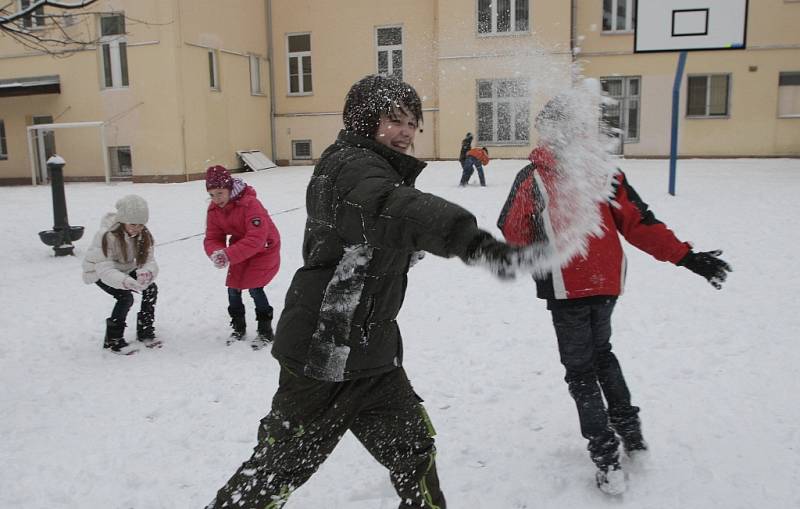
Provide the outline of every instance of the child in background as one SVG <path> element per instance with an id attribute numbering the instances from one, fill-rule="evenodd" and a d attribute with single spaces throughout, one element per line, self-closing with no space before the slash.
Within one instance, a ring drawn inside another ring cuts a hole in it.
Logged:
<path id="1" fill-rule="evenodd" d="M 467 185 L 474 171 L 477 171 L 480 183 L 483 188 L 486 184 L 483 169 L 484 166 L 489 164 L 488 150 L 486 147 L 478 148 L 476 147 L 468 151 L 464 160 L 462 163 L 463 174 L 459 185 L 462 187 Z"/>
<path id="2" fill-rule="evenodd" d="M 268 301 L 264 288 L 278 272 L 280 264 L 280 236 L 267 211 L 257 198 L 255 190 L 240 179 L 232 177 L 229 171 L 222 166 L 211 166 L 206 172 L 206 187 L 212 202 L 208 207 L 204 247 L 207 254 L 217 268 L 229 267 L 226 282 L 228 289 L 229 313 L 233 330 L 227 344 L 244 339 L 246 331 L 245 309 L 242 299 L 242 290 L 247 289 L 254 301 L 258 325 L 257 336 L 251 344 L 253 350 L 258 350 L 273 340 L 272 320 L 273 310 Z"/>
<path id="3" fill-rule="evenodd" d="M 160 342 L 156 340 L 153 324 L 158 288 L 154 281 L 158 273 L 158 266 L 154 258 L 154 239 L 146 226 L 149 216 L 147 201 L 136 195 L 127 195 L 116 203 L 116 212 L 106 213 L 101 222 L 101 228 L 95 236 L 83 262 L 83 279 L 86 284 L 95 284 L 117 300 L 110 317 L 106 319 L 106 332 L 103 347 L 116 354 L 128 355 L 137 352 L 137 348 L 127 343 L 124 338 L 127 315 L 134 302 L 133 292 L 141 293 L 141 307 L 137 317 L 137 339 L 148 347 L 160 346 Z"/>

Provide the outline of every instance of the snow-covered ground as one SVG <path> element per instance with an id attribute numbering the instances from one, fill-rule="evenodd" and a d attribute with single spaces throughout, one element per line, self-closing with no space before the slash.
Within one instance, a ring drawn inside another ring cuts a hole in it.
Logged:
<path id="1" fill-rule="evenodd" d="M 631 182 L 660 218 L 700 250 L 720 248 L 735 270 L 721 292 L 685 269 L 658 262 L 628 245 L 628 286 L 615 311 L 613 341 L 642 416 L 652 454 L 644 464 L 625 465 L 630 473 L 629 490 L 621 499 L 607 498 L 594 487 L 592 466 L 579 433 L 575 409 L 563 380 L 550 318 L 527 277 L 507 284 L 494 280 L 481 269 L 429 256 L 412 270 L 400 324 L 405 339 L 406 368 L 436 427 L 441 481 L 451 508 L 481 509 L 630 507 L 635 508 L 800 508 L 800 324 L 798 250 L 800 246 L 800 160 L 680 160 L 677 198 L 667 195 L 667 161 L 620 161 Z M 246 344 L 223 346 L 228 329 L 223 271 L 214 269 L 201 248 L 207 198 L 202 181 L 179 184 L 68 184 L 66 190 L 70 222 L 87 228 L 72 257 L 55 258 L 36 232 L 53 227 L 50 187 L 0 187 L 0 231 L 4 242 L 0 275 L 0 508 L 167 509 L 203 507 L 252 450 L 258 421 L 267 411 L 277 383 L 278 366 L 267 350 L 252 352 Z M 156 327 L 166 346 L 125 358 L 101 351 L 105 319 L 113 300 L 95 287 L 82 284 L 80 262 L 103 213 L 112 210 L 116 199 L 132 192 L 148 199 L 160 268 Z M 386 473 L 349 434 L 318 473 L 292 497 L 286 509 L 390 509 L 398 505 Z M 290 278 L 298 267 L 305 216 L 304 195 L 310 167 L 291 167 L 244 175 L 270 211 L 283 237 L 283 268 L 266 292 L 279 313 Z M 494 222 L 521 161 L 493 161 L 487 168 L 488 188 L 456 186 L 461 171 L 456 162 L 433 162 L 421 175 L 418 186 L 472 209 L 482 226 L 497 233 Z M 255 326 L 251 302 L 246 301 L 251 331 Z"/>

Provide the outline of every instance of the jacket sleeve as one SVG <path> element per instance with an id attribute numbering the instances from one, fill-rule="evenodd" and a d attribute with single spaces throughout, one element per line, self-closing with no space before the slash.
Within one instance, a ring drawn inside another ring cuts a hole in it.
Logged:
<path id="1" fill-rule="evenodd" d="M 346 242 L 355 244 L 365 242 L 375 247 L 414 251 L 423 250 L 439 256 L 467 258 L 473 246 L 489 234 L 478 228 L 475 217 L 465 209 L 451 202 L 400 183 L 399 177 L 389 165 L 373 159 L 361 159 L 344 165 L 335 184 L 341 200 L 336 212 L 336 230 Z"/>
<path id="2" fill-rule="evenodd" d="M 115 260 L 118 254 L 118 250 L 116 241 L 112 236 L 108 239 L 107 248 L 108 256 L 104 255 L 100 247 L 94 255 L 97 260 L 95 266 L 96 273 L 102 282 L 111 287 L 118 289 L 124 289 L 123 282 L 128 275 L 118 269 Z"/>
<path id="3" fill-rule="evenodd" d="M 245 228 L 245 233 L 243 237 L 233 244 L 227 247 L 225 251 L 231 265 L 240 263 L 254 256 L 265 249 L 270 234 L 275 228 L 265 209 L 257 199 L 251 199 L 245 206 L 244 216 L 246 221 Z"/>
<path id="4" fill-rule="evenodd" d="M 215 214 L 208 212 L 207 215 L 205 236 L 204 239 L 204 249 L 208 257 L 215 251 L 226 248 L 226 235 L 222 228 L 217 223 L 214 218 Z"/>
<path id="5" fill-rule="evenodd" d="M 615 198 L 616 204 L 612 204 L 611 210 L 617 229 L 629 243 L 659 260 L 677 263 L 691 248 L 690 244 L 680 241 L 668 227 L 657 219 L 646 203 L 642 201 L 638 194 L 629 183 L 621 170 L 616 178 L 616 189 Z"/>
<path id="6" fill-rule="evenodd" d="M 508 196 L 499 216 L 497 224 L 507 242 L 513 245 L 530 245 L 535 239 L 535 233 L 533 217 L 535 210 L 534 196 L 532 188 L 533 182 L 533 172 L 526 168 L 520 171 L 515 179 Z"/>

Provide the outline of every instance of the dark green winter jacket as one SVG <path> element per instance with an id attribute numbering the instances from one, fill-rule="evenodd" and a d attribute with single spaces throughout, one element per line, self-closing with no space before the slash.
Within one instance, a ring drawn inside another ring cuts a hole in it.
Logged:
<path id="1" fill-rule="evenodd" d="M 410 261 L 413 253 L 421 250 L 445 257 L 457 256 L 465 260 L 477 244 L 489 235 L 477 227 L 475 217 L 462 207 L 412 187 L 425 163 L 411 156 L 396 152 L 372 140 L 342 131 L 334 144 L 327 148 L 316 166 L 307 190 L 307 220 L 303 246 L 304 265 L 296 273 L 287 294 L 284 309 L 278 324 L 272 354 L 286 367 L 313 378 L 328 381 L 339 381 L 374 375 L 394 369 L 402 364 L 402 339 L 396 320 L 404 298 Z"/>

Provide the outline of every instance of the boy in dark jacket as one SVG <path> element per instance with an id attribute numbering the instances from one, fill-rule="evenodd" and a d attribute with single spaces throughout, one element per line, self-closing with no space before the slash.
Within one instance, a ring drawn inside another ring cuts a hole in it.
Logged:
<path id="1" fill-rule="evenodd" d="M 307 220 L 303 248 L 304 265 L 294 275 L 277 328 L 272 353 L 281 365 L 279 387 L 273 399 L 271 412 L 261 422 L 255 452 L 218 493 L 209 508 L 236 507 L 281 507 L 292 491 L 304 483 L 322 464 L 348 429 L 388 471 L 401 502 L 399 508 L 446 508 L 435 465 L 434 429 L 403 368 L 403 349 L 397 318 L 407 285 L 407 271 L 418 250 L 445 257 L 458 257 L 468 263 L 484 262 L 499 277 L 511 277 L 524 250 L 508 246 L 477 227 L 475 217 L 462 207 L 414 188 L 414 182 L 425 163 L 409 155 L 422 115 L 421 101 L 413 87 L 394 78 L 366 76 L 349 90 L 343 113 L 345 127 L 334 144 L 324 151 L 307 188 Z"/>
<path id="2" fill-rule="evenodd" d="M 473 136 L 471 132 L 467 132 L 464 139 L 462 140 L 459 158 L 459 162 L 463 165 L 465 159 L 468 151 L 472 148 L 472 144 Z"/>
<path id="3" fill-rule="evenodd" d="M 689 244 L 678 240 L 670 229 L 656 218 L 620 171 L 613 179 L 614 194 L 608 202 L 600 205 L 603 235 L 589 238 L 586 253 L 545 277 L 536 277 L 537 297 L 547 300 L 557 337 L 561 361 L 566 369 L 565 380 L 576 403 L 582 435 L 587 439 L 590 456 L 598 468 L 596 479 L 599 488 L 608 494 L 618 494 L 625 490 L 625 477 L 620 468 L 618 455 L 619 437 L 626 453 L 632 455 L 647 449 L 638 415 L 639 408 L 631 404 L 631 396 L 610 342 L 612 313 L 617 297 L 622 293 L 626 265 L 619 234 L 632 244 L 657 259 L 683 266 L 707 279 L 716 288 L 720 289 L 731 267 L 719 258 L 721 251 L 695 253 Z M 524 245 L 545 239 L 553 229 L 551 195 L 557 183 L 560 160 L 569 150 L 570 131 L 564 127 L 575 113 L 568 98 L 559 97 L 549 102 L 536 118 L 536 126 L 540 133 L 540 144 L 530 155 L 531 163 L 519 172 L 497 223 L 508 242 L 515 245 Z"/>

